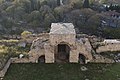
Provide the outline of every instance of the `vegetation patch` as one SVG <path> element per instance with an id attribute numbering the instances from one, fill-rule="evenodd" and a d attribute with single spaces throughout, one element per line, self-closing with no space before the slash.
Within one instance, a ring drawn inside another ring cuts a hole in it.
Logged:
<path id="1" fill-rule="evenodd" d="M 8 46 L 9 45 L 5 46 L 7 45 L 0 45 L 0 71 L 2 69 L 10 57 L 17 57 L 21 54 L 24 54 L 26 58 L 30 48 L 30 46 L 28 43 L 25 48 L 16 46 L 14 45 L 10 46 L 12 45 Z"/>
<path id="2" fill-rule="evenodd" d="M 9 43 L 16 43 L 20 41 L 18 40 L 11 39 L 9 40 L 0 40 L 0 43 L 6 42 Z"/>
<path id="3" fill-rule="evenodd" d="M 107 58 L 109 58 L 114 60 L 119 59 L 119 57 L 120 51 L 116 51 L 112 52 L 108 51 L 107 52 L 103 52 L 99 54 Z"/>
<path id="4" fill-rule="evenodd" d="M 119 80 L 120 76 L 120 68 L 119 70 L 120 64 L 89 64 L 85 65 L 77 64 L 34 64 L 30 63 L 32 64 L 12 64 L 9 69 L 4 78 L 4 80 L 83 80 L 87 79 L 92 80 L 107 80 L 105 79 L 112 80 Z M 89 70 L 83 71 L 81 71 L 81 67 L 84 66 Z"/>

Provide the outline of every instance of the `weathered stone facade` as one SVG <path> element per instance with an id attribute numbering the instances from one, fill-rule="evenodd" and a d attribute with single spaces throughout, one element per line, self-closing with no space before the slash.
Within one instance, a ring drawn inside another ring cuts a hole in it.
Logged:
<path id="1" fill-rule="evenodd" d="M 79 60 L 80 54 L 84 56 L 85 58 L 85 63 L 86 63 L 92 60 L 91 47 L 88 39 L 86 38 L 82 38 L 79 40 L 76 39 L 76 33 L 74 27 L 72 23 L 54 23 L 51 25 L 51 29 L 49 35 L 49 37 L 48 38 L 43 40 L 44 39 L 37 38 L 39 39 L 34 40 L 32 45 L 31 50 L 29 53 L 30 61 L 33 62 L 38 62 L 39 57 L 43 55 L 45 56 L 45 63 L 50 63 L 59 62 L 59 59 L 57 62 L 57 57 L 55 56 L 64 55 L 64 57 L 66 57 L 63 53 L 59 54 L 60 53 L 59 50 L 63 51 L 60 49 L 65 48 L 65 50 L 64 51 L 69 54 L 68 59 L 69 59 L 68 62 L 74 63 L 78 63 L 80 59 Z M 61 48 L 59 48 L 59 47 L 63 47 Z M 70 49 L 67 49 L 68 48 Z"/>

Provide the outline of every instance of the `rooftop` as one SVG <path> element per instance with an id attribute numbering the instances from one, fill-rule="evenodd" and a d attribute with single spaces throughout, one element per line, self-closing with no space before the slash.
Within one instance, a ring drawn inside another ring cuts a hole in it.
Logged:
<path id="1" fill-rule="evenodd" d="M 52 23 L 51 27 L 50 34 L 76 34 L 74 27 L 75 26 L 71 23 Z"/>

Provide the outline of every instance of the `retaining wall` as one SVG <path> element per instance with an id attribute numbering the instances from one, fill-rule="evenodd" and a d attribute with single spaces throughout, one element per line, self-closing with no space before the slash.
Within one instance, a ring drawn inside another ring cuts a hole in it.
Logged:
<path id="1" fill-rule="evenodd" d="M 98 53 L 109 51 L 112 51 L 110 52 L 115 51 L 120 51 L 120 44 L 106 44 L 106 45 L 98 47 L 99 48 L 95 51 Z"/>
<path id="2" fill-rule="evenodd" d="M 0 72 L 0 77 L 4 77 L 4 76 L 8 69 L 12 61 L 10 58 L 4 67 Z"/>

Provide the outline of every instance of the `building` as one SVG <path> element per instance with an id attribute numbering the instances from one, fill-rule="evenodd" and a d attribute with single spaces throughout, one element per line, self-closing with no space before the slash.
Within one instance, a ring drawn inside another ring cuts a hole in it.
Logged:
<path id="1" fill-rule="evenodd" d="M 29 56 L 30 62 L 38 62 L 53 63 L 57 62 L 58 63 L 64 63 L 68 62 L 75 63 L 81 62 L 79 63 L 86 63 L 92 60 L 92 56 L 91 51 L 92 50 L 89 40 L 87 38 L 83 38 L 77 39 L 76 37 L 76 33 L 74 27 L 72 23 L 52 23 L 48 38 L 44 39 L 39 38 L 39 37 L 33 41 L 33 43 L 31 47 L 31 49 L 29 53 Z"/>

